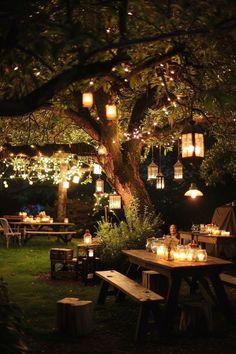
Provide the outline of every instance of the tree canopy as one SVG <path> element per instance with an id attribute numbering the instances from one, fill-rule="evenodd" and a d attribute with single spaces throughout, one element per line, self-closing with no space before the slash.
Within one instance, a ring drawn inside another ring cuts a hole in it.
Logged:
<path id="1" fill-rule="evenodd" d="M 235 73 L 236 3 L 231 0 L 204 0 L 200 1 L 182 0 L 119 0 L 115 1 L 97 0 L 56 0 L 50 1 L 8 0 L 1 3 L 0 70 L 0 111 L 2 131 L 1 143 L 31 143 L 33 139 L 43 144 L 50 142 L 76 142 L 86 139 L 90 143 L 95 145 L 104 144 L 108 152 L 108 158 L 100 161 L 113 185 L 122 195 L 122 188 L 130 183 L 130 178 L 138 181 L 137 171 L 146 145 L 159 144 L 166 147 L 174 144 L 185 122 L 194 119 L 203 123 L 216 142 L 235 137 Z M 110 101 L 118 106 L 118 119 L 111 123 L 106 119 L 105 106 Z M 94 105 L 90 110 L 82 106 L 82 93 L 89 91 L 94 93 Z M 129 175 L 130 171 L 124 169 L 125 164 L 133 165 L 133 177 Z M 43 139 L 41 134 L 35 134 L 39 126 L 46 132 Z M 21 128 L 29 134 L 18 134 Z M 86 134 L 81 134 L 78 128 L 82 129 Z M 205 178 L 209 169 L 205 168 Z"/>

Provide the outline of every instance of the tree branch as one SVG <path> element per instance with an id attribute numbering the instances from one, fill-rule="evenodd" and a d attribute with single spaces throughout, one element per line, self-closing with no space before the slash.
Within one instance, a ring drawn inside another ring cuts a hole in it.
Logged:
<path id="1" fill-rule="evenodd" d="M 56 76 L 29 94 L 17 100 L 4 100 L 0 101 L 0 116 L 18 116 L 26 114 L 31 112 L 39 108 L 43 105 L 47 103 L 53 96 L 62 90 L 66 88 L 71 84 L 77 81 L 88 79 L 95 76 L 100 77 L 109 73 L 114 66 L 127 58 L 116 57 L 114 58 L 103 62 L 99 62 L 86 65 L 81 64 L 75 65 L 69 69 Z"/>

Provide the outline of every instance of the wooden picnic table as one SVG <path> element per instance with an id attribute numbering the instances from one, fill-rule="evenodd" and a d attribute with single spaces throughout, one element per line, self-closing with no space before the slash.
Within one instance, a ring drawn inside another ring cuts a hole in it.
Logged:
<path id="1" fill-rule="evenodd" d="M 180 243 L 184 244 L 182 243 L 185 241 L 189 241 L 190 243 L 193 239 L 194 240 L 198 243 L 199 243 L 202 248 L 207 248 L 208 253 L 209 253 L 213 256 L 218 257 L 222 257 L 231 258 L 236 257 L 236 236 L 234 235 L 225 236 L 219 235 L 215 235 L 204 233 L 193 233 L 190 231 L 180 231 Z M 211 249 L 209 248 L 212 247 Z"/>
<path id="2" fill-rule="evenodd" d="M 26 242 L 34 235 L 38 235 L 57 236 L 59 240 L 60 239 L 67 244 L 72 238 L 76 233 L 76 231 L 70 230 L 68 229 L 74 228 L 76 224 L 72 223 L 56 222 L 51 223 L 49 222 L 39 222 L 9 221 L 10 226 L 11 225 L 13 230 L 16 230 L 22 233 L 22 239 Z"/>
<path id="3" fill-rule="evenodd" d="M 227 260 L 211 257 L 205 262 L 175 261 L 170 261 L 159 259 L 156 254 L 142 250 L 122 250 L 123 254 L 127 256 L 130 266 L 127 272 L 127 275 L 131 274 L 134 268 L 140 267 L 156 271 L 164 275 L 168 278 L 168 291 L 165 300 L 165 306 L 163 320 L 163 330 L 167 336 L 170 334 L 174 316 L 176 315 L 178 306 L 181 282 L 185 280 L 188 284 L 192 284 L 193 279 L 198 283 L 204 295 L 208 294 L 213 299 L 217 302 L 223 314 L 227 320 L 232 320 L 232 314 L 229 301 L 222 282 L 219 276 L 220 273 L 227 268 L 231 267 L 233 263 Z M 212 285 L 214 293 L 209 293 L 210 290 L 209 283 Z M 208 286 L 205 285 L 207 281 Z"/>

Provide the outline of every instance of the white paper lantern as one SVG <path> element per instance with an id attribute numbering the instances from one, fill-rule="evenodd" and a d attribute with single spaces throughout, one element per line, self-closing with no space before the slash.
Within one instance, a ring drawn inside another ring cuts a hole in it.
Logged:
<path id="1" fill-rule="evenodd" d="M 95 163 L 93 165 L 93 173 L 99 175 L 102 173 L 102 168 L 99 164 Z"/>
<path id="2" fill-rule="evenodd" d="M 91 108 L 93 105 L 93 94 L 90 92 L 85 92 L 84 94 L 83 92 L 82 99 L 82 103 L 83 107 L 87 108 Z"/>
<path id="3" fill-rule="evenodd" d="M 115 120 L 117 117 L 117 109 L 116 105 L 112 104 L 107 104 L 106 107 L 106 118 L 109 120 Z"/>

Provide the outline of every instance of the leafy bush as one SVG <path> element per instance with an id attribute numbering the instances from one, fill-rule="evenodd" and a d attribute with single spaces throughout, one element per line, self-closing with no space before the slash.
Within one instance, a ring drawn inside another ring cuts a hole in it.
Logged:
<path id="1" fill-rule="evenodd" d="M 27 348 L 24 343 L 22 339 L 23 333 L 22 328 L 21 317 L 21 313 L 20 309 L 16 305 L 9 302 L 8 294 L 6 286 L 2 279 L 0 279 L 0 352 L 6 354 L 22 354 L 27 352 Z"/>
<path id="2" fill-rule="evenodd" d="M 126 221 L 122 221 L 118 224 L 112 223 L 103 219 L 98 222 L 97 235 L 102 241 L 101 250 L 101 256 L 104 262 L 109 263 L 109 265 L 118 265 L 121 261 L 122 256 L 121 249 L 131 249 L 144 248 L 148 237 L 155 236 L 163 223 L 160 214 L 156 215 L 147 209 L 141 214 L 140 211 L 140 205 L 138 201 L 134 200 L 130 207 L 125 210 L 126 217 Z"/>

